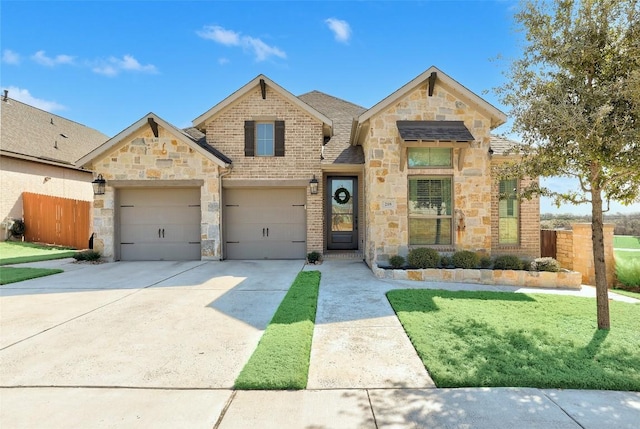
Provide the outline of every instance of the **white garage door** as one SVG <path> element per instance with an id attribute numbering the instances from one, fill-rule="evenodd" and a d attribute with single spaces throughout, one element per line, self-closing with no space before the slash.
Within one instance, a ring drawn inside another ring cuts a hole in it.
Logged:
<path id="1" fill-rule="evenodd" d="M 224 210 L 223 215 L 223 222 L 225 226 L 225 246 L 227 259 L 304 259 L 306 252 L 306 212 L 305 207 L 306 189 L 270 189 L 226 189 L 223 196 Z"/>
<path id="2" fill-rule="evenodd" d="M 123 189 L 119 191 L 120 247 L 120 260 L 201 260 L 200 229 L 200 188 L 145 188 L 143 189 Z"/>

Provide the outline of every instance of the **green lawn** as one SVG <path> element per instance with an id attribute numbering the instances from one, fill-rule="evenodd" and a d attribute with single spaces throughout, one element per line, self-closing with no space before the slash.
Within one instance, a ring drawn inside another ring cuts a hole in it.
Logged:
<path id="1" fill-rule="evenodd" d="M 553 295 L 495 292 L 456 292 L 437 290 L 394 290 L 386 294 L 424 364 L 438 387 L 476 387 L 495 386 L 640 391 L 640 337 L 637 326 L 640 315 L 640 304 L 630 304 L 614 301 L 610 301 L 611 331 L 597 331 L 595 299 Z"/>
<path id="2" fill-rule="evenodd" d="M 46 260 L 66 258 L 72 257 L 77 252 L 67 247 L 47 246 L 25 242 L 6 242 L 0 242 L 0 265 L 15 264 L 30 262 L 34 262 Z"/>
<path id="3" fill-rule="evenodd" d="M 7 267 L 0 267 L 0 285 L 18 282 L 35 278 L 47 276 L 63 272 L 63 270 L 57 269 L 29 268 Z"/>
<path id="4" fill-rule="evenodd" d="M 256 389 L 275 390 L 304 389 L 307 383 L 311 346 L 315 320 L 320 279 L 320 271 L 302 271 L 298 275 L 266 329 L 256 349 L 236 380 L 235 389 Z"/>
<path id="5" fill-rule="evenodd" d="M 640 249 L 640 237 L 628 236 L 614 236 L 614 249 Z"/>

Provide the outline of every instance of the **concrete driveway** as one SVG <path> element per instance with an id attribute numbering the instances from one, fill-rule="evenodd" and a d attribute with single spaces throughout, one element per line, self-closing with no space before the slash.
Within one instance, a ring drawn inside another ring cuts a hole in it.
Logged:
<path id="1" fill-rule="evenodd" d="M 273 428 L 403 428 L 407 427 L 540 428 L 636 428 L 640 417 L 640 392 L 560 391 L 522 388 L 474 389 L 436 389 L 384 297 L 385 291 L 398 287 L 437 287 L 477 289 L 482 286 L 429 284 L 376 279 L 360 261 L 328 261 L 318 267 L 304 267 L 303 261 L 149 262 L 93 265 L 75 264 L 68 260 L 38 263 L 37 266 L 61 267 L 65 273 L 0 287 L 0 428 L 212 428 L 216 429 Z M 257 345 L 263 331 L 300 269 L 321 269 L 322 279 L 311 358 L 308 390 L 292 392 L 232 391 L 233 382 Z"/>
<path id="2" fill-rule="evenodd" d="M 52 386 L 176 388 L 230 388 L 259 341 L 262 333 L 298 272 L 303 268 L 303 261 L 234 262 L 124 262 L 96 265 L 65 264 L 65 273 L 0 287 L 2 302 L 0 320 L 2 328 L 0 344 L 1 382 L 2 386 Z"/>

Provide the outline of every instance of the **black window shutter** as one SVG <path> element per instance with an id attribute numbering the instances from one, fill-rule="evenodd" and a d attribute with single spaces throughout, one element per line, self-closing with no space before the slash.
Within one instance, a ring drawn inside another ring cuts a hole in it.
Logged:
<path id="1" fill-rule="evenodd" d="M 254 157 L 255 147 L 255 121 L 245 121 L 245 156 L 250 157 Z"/>
<path id="2" fill-rule="evenodd" d="M 275 137 L 274 148 L 274 156 L 285 156 L 285 134 L 284 121 L 275 121 L 275 134 L 274 139 Z"/>

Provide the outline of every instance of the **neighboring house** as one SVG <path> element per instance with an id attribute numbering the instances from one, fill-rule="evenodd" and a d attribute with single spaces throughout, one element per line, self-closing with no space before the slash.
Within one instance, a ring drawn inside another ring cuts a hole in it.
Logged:
<path id="1" fill-rule="evenodd" d="M 308 252 L 356 254 L 370 264 L 385 263 L 390 255 L 405 255 L 412 247 L 429 246 L 444 252 L 466 249 L 493 254 L 506 253 L 539 256 L 539 201 L 517 201 L 520 180 L 498 181 L 491 168 L 512 156 L 504 153 L 514 142 L 491 136 L 491 130 L 507 121 L 504 114 L 433 66 L 370 109 L 315 91 L 297 97 L 261 74 L 193 121 L 193 127 L 181 131 L 151 112 L 77 162 L 106 178 L 106 194 L 94 197 L 95 245 L 108 259 L 303 259 Z M 500 200 L 500 190 L 509 198 Z"/>
<path id="2" fill-rule="evenodd" d="M 23 209 L 22 196 L 23 192 L 87 201 L 93 201 L 92 180 L 92 173 L 75 166 L 74 162 L 80 157 L 106 141 L 108 137 L 98 131 L 56 115 L 25 104 L 9 97 L 7 90 L 0 99 L 1 128 L 0 133 L 0 220 L 3 226 L 9 225 L 6 221 L 23 218 Z M 5 227 L 0 232 L 0 239 L 4 240 L 9 235 Z"/>

